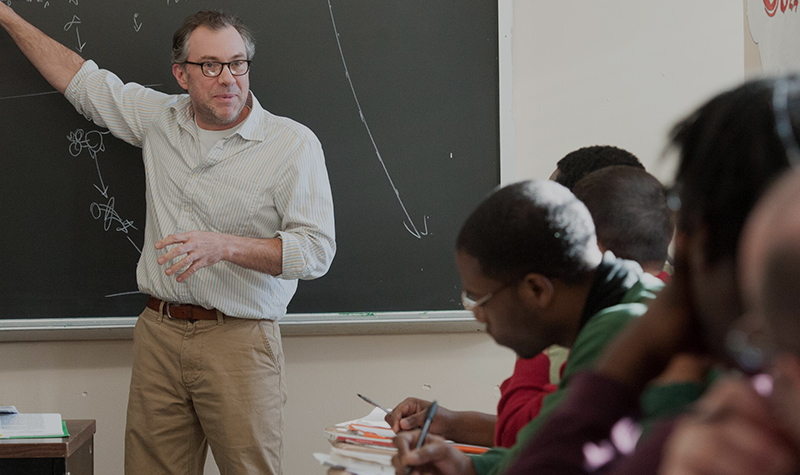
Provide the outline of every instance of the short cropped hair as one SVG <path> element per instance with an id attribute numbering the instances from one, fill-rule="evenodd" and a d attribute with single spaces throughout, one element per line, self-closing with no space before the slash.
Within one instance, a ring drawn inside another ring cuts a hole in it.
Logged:
<path id="1" fill-rule="evenodd" d="M 625 150 L 614 146 L 604 145 L 598 145 L 581 148 L 569 153 L 557 162 L 558 174 L 554 180 L 571 190 L 579 180 L 589 173 L 608 166 L 623 165 L 644 169 L 643 165 L 635 155 Z"/>
<path id="2" fill-rule="evenodd" d="M 671 134 L 673 146 L 680 150 L 680 161 L 676 178 L 676 195 L 680 201 L 680 211 L 677 225 L 680 231 L 690 234 L 701 229 L 708 232 L 706 257 L 711 264 L 729 258 L 736 261 L 736 254 L 742 229 L 747 216 L 765 190 L 789 165 L 785 141 L 778 133 L 774 108 L 775 90 L 779 80 L 788 83 L 793 87 L 782 99 L 788 103 L 783 111 L 788 117 L 788 140 L 796 143 L 800 122 L 800 81 L 795 75 L 783 78 L 755 80 L 716 96 L 675 126 Z"/>
<path id="3" fill-rule="evenodd" d="M 589 211 L 568 189 L 552 181 L 534 180 L 512 184 L 499 189 L 493 193 L 474 210 L 461 228 L 456 244 L 457 249 L 474 257 L 479 261 L 483 274 L 490 278 L 508 282 L 524 277 L 527 273 L 538 273 L 550 278 L 558 279 L 568 284 L 583 282 L 596 267 L 600 259 L 592 259 L 600 254 L 597 247 L 594 225 Z"/>
<path id="4" fill-rule="evenodd" d="M 651 264 L 663 265 L 667 259 L 668 251 L 674 228 L 671 212 L 667 203 L 666 189 L 657 179 L 642 169 L 626 166 L 611 166 L 592 172 L 580 180 L 573 189 L 573 193 L 587 206 L 594 220 L 598 242 L 604 249 L 612 251 L 617 257 L 637 261 L 643 266 Z"/>
<path id="5" fill-rule="evenodd" d="M 182 26 L 175 32 L 173 36 L 172 59 L 173 63 L 180 64 L 187 61 L 189 53 L 188 48 L 188 40 L 195 29 L 202 26 L 210 29 L 213 31 L 217 31 L 230 27 L 235 28 L 241 36 L 245 44 L 247 59 L 252 59 L 255 53 L 255 40 L 251 32 L 241 21 L 238 17 L 220 11 L 204 10 L 196 13 L 186 18 Z"/>

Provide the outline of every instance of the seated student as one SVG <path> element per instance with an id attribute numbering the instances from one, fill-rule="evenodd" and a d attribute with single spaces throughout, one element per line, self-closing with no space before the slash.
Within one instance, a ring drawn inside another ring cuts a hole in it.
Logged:
<path id="1" fill-rule="evenodd" d="M 674 228 L 663 185 L 646 171 L 637 157 L 624 149 L 606 145 L 581 148 L 569 153 L 559 161 L 551 179 L 569 188 L 588 208 L 595 224 L 598 244 L 602 251 L 610 250 L 618 257 L 638 262 L 644 270 L 666 281 L 670 275 L 664 269 Z M 566 356 L 551 359 L 550 352 L 569 352 L 555 345 L 530 359 L 517 358 L 512 375 L 501 384 L 501 397 L 498 403 L 493 446 L 510 448 L 515 444 L 518 432 L 540 412 L 544 397 L 558 388 L 550 379 L 552 361 L 562 361 L 560 372 L 564 369 Z M 699 380 L 705 375 L 704 364 L 683 356 L 667 370 L 664 381 L 685 380 Z"/>
<path id="2" fill-rule="evenodd" d="M 743 317 L 739 325 L 762 337 L 754 343 L 742 330 L 735 330 L 744 338 L 735 340 L 745 343 L 731 348 L 749 369 L 769 369 L 774 378 L 774 385 L 761 388 L 763 376 L 752 378 L 729 378 L 714 387 L 699 403 L 695 411 L 680 418 L 666 444 L 660 472 L 666 475 L 739 474 L 797 474 L 800 449 L 800 285 L 800 174 L 791 170 L 764 197 L 750 216 L 743 232 L 739 255 L 742 295 L 750 318 Z"/>
<path id="3" fill-rule="evenodd" d="M 680 150 L 680 163 L 676 180 L 680 206 L 673 278 L 645 315 L 627 328 L 599 359 L 595 369 L 576 376 L 570 397 L 549 419 L 542 430 L 526 447 L 508 474 L 539 473 L 557 465 L 560 474 L 586 473 L 607 463 L 604 473 L 623 474 L 657 473 L 664 443 L 673 426 L 667 423 L 657 428 L 626 459 L 619 456 L 633 449 L 630 439 L 623 444 L 609 433 L 619 421 L 636 413 L 639 394 L 677 352 L 689 350 L 722 360 L 726 357 L 726 335 L 732 322 L 741 314 L 742 307 L 736 279 L 738 265 L 736 251 L 746 216 L 762 193 L 789 164 L 782 142 L 776 133 L 773 95 L 776 83 L 771 79 L 751 82 L 715 97 L 677 125 L 672 134 L 672 141 Z M 599 457 L 585 457 L 597 446 L 611 448 Z M 800 124 L 800 108 L 794 107 L 784 112 Z"/>
<path id="4" fill-rule="evenodd" d="M 569 153 L 557 162 L 556 169 L 549 178 L 572 190 L 579 180 L 591 172 L 610 166 L 629 166 L 644 170 L 644 166 L 636 156 L 625 150 L 611 145 L 595 145 L 581 148 Z"/>
<path id="5" fill-rule="evenodd" d="M 617 257 L 638 262 L 646 272 L 665 280 L 668 275 L 663 269 L 668 255 L 668 249 L 674 230 L 672 213 L 667 204 L 666 190 L 660 182 L 641 167 L 626 165 L 613 165 L 583 173 L 593 167 L 614 161 L 628 164 L 635 156 L 621 149 L 607 146 L 585 147 L 571 153 L 565 159 L 568 171 L 582 174 L 582 178 L 572 188 L 573 192 L 589 209 L 595 225 L 598 244 L 602 251 L 611 250 Z M 494 446 L 512 447 L 516 441 L 517 433 L 539 413 L 544 397 L 557 388 L 549 383 L 550 363 L 547 353 L 543 352 L 532 359 L 517 359 L 513 374 L 501 384 L 501 397 L 499 401 Z M 660 379 L 662 384 L 681 382 L 704 382 L 707 371 L 706 361 L 682 354 L 672 362 Z M 699 390 L 689 397 L 693 399 L 699 394 Z M 598 161 L 597 156 L 603 156 L 606 160 Z"/>
<path id="6" fill-rule="evenodd" d="M 618 256 L 639 262 L 646 271 L 663 278 L 663 269 L 673 228 L 663 185 L 645 171 L 638 158 L 623 149 L 611 146 L 592 146 L 579 149 L 568 154 L 558 162 L 558 167 L 551 178 L 569 188 L 582 178 L 594 173 L 605 166 L 619 170 L 620 178 L 605 174 L 587 182 L 578 197 L 590 208 L 596 227 L 603 230 L 603 237 L 598 233 L 598 243 L 602 250 L 611 250 Z M 539 414 L 544 397 L 558 388 L 550 382 L 551 362 L 548 351 L 561 348 L 553 347 L 529 359 L 517 359 L 513 374 L 502 383 L 497 416 L 474 411 L 451 411 L 440 406 L 431 432 L 459 442 L 487 446 L 510 447 L 514 445 L 518 431 Z M 410 429 L 421 426 L 425 411 L 431 402 L 415 398 L 407 398 L 399 404 L 387 420 L 397 431 Z M 620 238 L 612 230 L 620 222 L 640 232 Z M 603 191 L 605 181 L 625 192 L 609 193 Z M 640 237 L 645 244 L 635 243 Z M 643 222 L 636 223 L 640 215 Z M 600 223 L 598 218 L 609 222 Z M 611 210 L 620 210 L 615 215 Z"/>
<path id="7" fill-rule="evenodd" d="M 672 215 L 667 203 L 667 193 L 660 181 L 641 168 L 619 165 L 602 168 L 587 174 L 575 184 L 571 191 L 588 207 L 595 224 L 598 243 L 602 250 L 612 250 L 617 257 L 638 262 L 645 272 L 658 276 L 662 273 L 668 256 L 668 249 L 674 230 Z"/>
<path id="8" fill-rule="evenodd" d="M 610 253 L 602 255 L 597 246 L 591 217 L 586 207 L 565 188 L 550 181 L 528 181 L 504 187 L 491 195 L 472 213 L 463 226 L 457 240 L 456 262 L 464 285 L 463 306 L 472 310 L 479 321 L 486 323 L 488 333 L 499 343 L 512 349 L 522 358 L 531 358 L 553 343 L 572 348 L 559 389 L 545 398 L 542 414 L 552 411 L 565 396 L 574 373 L 589 366 L 610 340 L 628 323 L 646 310 L 646 304 L 664 284 L 656 278 L 643 272 L 637 263 L 616 258 Z M 419 430 L 399 433 L 394 442 L 399 450 L 393 462 L 399 471 L 409 464 L 422 473 L 486 473 L 502 459 L 507 451 L 497 448 L 472 459 L 445 443 L 443 438 L 431 434 L 422 449 L 410 450 L 419 435 Z M 536 430 L 538 417 L 523 432 Z"/>
<path id="9" fill-rule="evenodd" d="M 644 271 L 653 274 L 668 283 L 669 275 L 664 269 L 668 254 L 668 248 L 674 232 L 673 214 L 668 205 L 666 189 L 660 181 L 643 169 L 630 166 L 610 166 L 589 173 L 579 180 L 572 192 L 586 204 L 595 223 L 598 242 L 601 250 L 612 250 L 617 257 L 637 261 Z M 689 354 L 680 354 L 675 356 L 665 370 L 655 381 L 659 384 L 677 384 L 684 383 L 695 384 L 696 392 L 692 393 L 686 388 L 680 392 L 689 398 L 685 403 L 694 401 L 706 386 L 709 366 L 707 358 Z M 664 401 L 644 399 L 641 404 L 658 405 Z M 667 401 L 668 406 L 677 407 L 677 401 Z M 648 407 L 646 411 L 659 412 L 655 407 Z"/>

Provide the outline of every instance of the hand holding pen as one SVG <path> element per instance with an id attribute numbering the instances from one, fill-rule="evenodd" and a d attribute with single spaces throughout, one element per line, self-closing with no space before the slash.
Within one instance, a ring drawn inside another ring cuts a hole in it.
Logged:
<path id="1" fill-rule="evenodd" d="M 437 401 L 434 400 L 428 408 L 426 412 L 423 426 L 416 445 L 416 449 L 420 449 L 423 445 L 426 438 L 428 434 L 433 417 L 435 416 L 438 405 Z M 406 475 L 410 475 L 412 471 L 412 467 L 408 466 L 406 470 Z"/>
<path id="2" fill-rule="evenodd" d="M 430 433 L 430 422 L 423 424 L 423 430 L 405 431 L 399 433 L 393 440 L 394 445 L 398 448 L 398 453 L 391 459 L 397 475 L 404 475 L 410 473 L 425 475 L 475 475 L 475 470 L 471 459 L 452 444 L 448 443 L 444 438 Z M 431 421 L 435 415 L 436 409 L 432 409 L 429 414 L 426 410 L 426 421 Z M 434 407 L 438 407 L 438 404 L 430 403 Z"/>

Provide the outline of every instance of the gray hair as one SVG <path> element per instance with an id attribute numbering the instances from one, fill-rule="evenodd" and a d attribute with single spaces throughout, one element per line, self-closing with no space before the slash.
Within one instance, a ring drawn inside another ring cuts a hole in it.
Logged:
<path id="1" fill-rule="evenodd" d="M 255 40 L 249 29 L 242 23 L 240 19 L 232 15 L 219 11 L 204 10 L 187 17 L 182 26 L 173 35 L 172 62 L 178 64 L 185 62 L 188 58 L 188 40 L 193 31 L 198 27 L 203 26 L 212 30 L 216 31 L 231 27 L 235 28 L 241 36 L 245 44 L 247 59 L 252 59 L 255 53 Z"/>

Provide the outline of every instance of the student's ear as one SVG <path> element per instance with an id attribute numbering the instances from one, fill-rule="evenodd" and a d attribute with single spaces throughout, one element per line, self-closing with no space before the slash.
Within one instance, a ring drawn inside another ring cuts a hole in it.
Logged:
<path id="1" fill-rule="evenodd" d="M 186 75 L 187 73 L 185 68 L 182 64 L 173 63 L 172 67 L 172 71 L 174 76 L 183 90 L 188 90 L 188 83 L 186 79 Z"/>
<path id="2" fill-rule="evenodd" d="M 520 285 L 520 296 L 526 304 L 539 309 L 543 309 L 548 307 L 554 298 L 554 288 L 551 280 L 542 274 L 534 273 L 529 273 L 523 280 Z"/>

